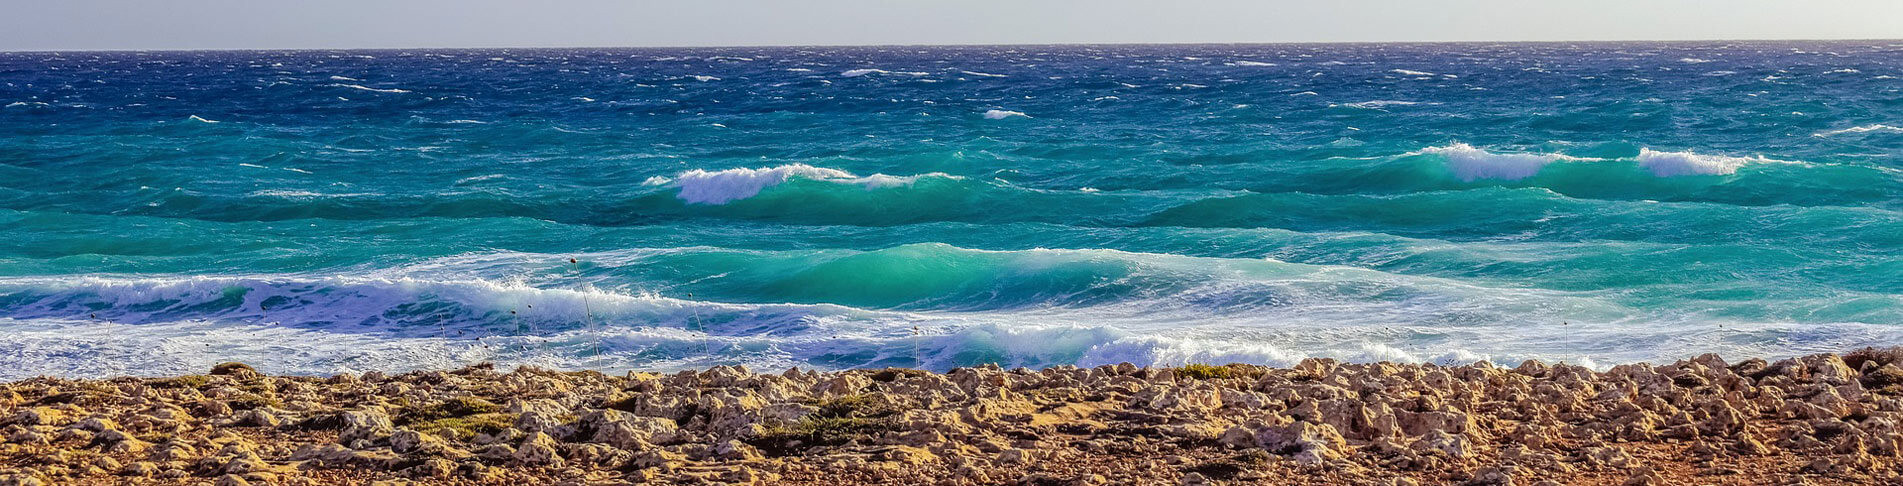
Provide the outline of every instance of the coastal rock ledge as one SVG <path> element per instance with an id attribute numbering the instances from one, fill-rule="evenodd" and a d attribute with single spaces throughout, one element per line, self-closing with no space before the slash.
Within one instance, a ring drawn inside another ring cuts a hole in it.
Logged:
<path id="1" fill-rule="evenodd" d="M 575 372 L 522 368 L 504 373 L 484 364 L 451 371 L 300 377 L 270 377 L 242 364 L 224 363 L 205 375 L 97 380 L 36 379 L 0 384 L 0 486 L 119 484 L 256 485 L 379 484 L 601 485 L 606 484 L 1212 484 L 1497 485 L 1902 484 L 1903 347 L 1731 363 L 1711 354 L 1667 365 L 1625 364 L 1600 372 L 1578 366 L 1530 361 L 1510 369 L 1493 365 L 1353 364 L 1314 358 L 1287 369 L 1244 365 L 1149 368 L 1126 365 L 1043 369 L 959 368 L 944 374 L 905 369 L 760 373 L 736 366 L 671 374 Z"/>

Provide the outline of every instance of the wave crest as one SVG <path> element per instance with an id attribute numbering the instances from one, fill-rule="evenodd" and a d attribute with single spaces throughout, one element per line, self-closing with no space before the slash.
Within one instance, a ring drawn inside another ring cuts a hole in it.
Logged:
<path id="1" fill-rule="evenodd" d="M 881 189 L 908 186 L 923 177 L 959 178 L 948 174 L 934 173 L 909 176 L 895 176 L 880 174 L 860 177 L 846 171 L 803 164 L 791 164 L 767 168 L 740 168 L 712 171 L 696 169 L 685 172 L 674 178 L 670 184 L 679 188 L 678 198 L 692 204 L 719 205 L 753 197 L 766 189 L 794 179 L 804 179 L 862 186 L 867 189 Z M 649 182 L 661 182 L 650 177 Z"/>
<path id="2" fill-rule="evenodd" d="M 1701 154 L 1689 152 L 1665 152 L 1644 148 L 1636 159 L 1639 165 L 1658 177 L 1670 177 L 1696 175 L 1727 175 L 1735 173 L 1739 168 L 1752 163 L 1769 162 L 1768 159 Z"/>
<path id="3" fill-rule="evenodd" d="M 1451 145 L 1426 148 L 1415 153 L 1437 155 L 1445 159 L 1448 168 L 1454 172 L 1455 176 L 1463 181 L 1470 182 L 1481 179 L 1521 180 L 1536 175 L 1548 164 L 1560 160 L 1563 156 L 1552 154 L 1520 153 L 1494 153 L 1463 143 L 1455 143 Z"/>

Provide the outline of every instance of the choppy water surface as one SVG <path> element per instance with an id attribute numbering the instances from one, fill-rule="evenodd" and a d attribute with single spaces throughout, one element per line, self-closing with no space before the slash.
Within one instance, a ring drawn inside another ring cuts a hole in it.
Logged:
<path id="1" fill-rule="evenodd" d="M 61 53 L 0 53 L 0 377 L 188 373 L 234 358 L 280 374 L 441 367 L 484 361 L 595 369 L 669 369 L 739 362 L 769 368 L 1227 362 L 1286 364 L 1304 357 L 1452 362 L 1538 358 L 1591 364 L 1680 358 L 1705 352 L 1771 357 L 1903 342 L 1903 42 L 1711 44 L 1502 44 Z"/>

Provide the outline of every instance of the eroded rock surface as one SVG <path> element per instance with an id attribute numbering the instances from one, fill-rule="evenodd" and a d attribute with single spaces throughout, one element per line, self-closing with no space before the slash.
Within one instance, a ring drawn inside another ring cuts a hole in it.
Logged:
<path id="1" fill-rule="evenodd" d="M 271 377 L 239 364 L 222 365 L 207 375 L 86 381 L 38 378 L 0 386 L 0 484 L 189 484 L 250 485 L 343 484 L 1406 484 L 1903 484 L 1903 347 L 1781 360 L 1729 362 L 1711 354 L 1667 365 L 1627 364 L 1599 372 L 1577 366 L 1528 362 L 1517 367 L 1342 363 L 1318 358 L 1287 369 L 1240 365 L 1162 369 L 1126 365 L 1018 370 L 963 368 L 942 374 L 900 369 L 760 374 L 738 366 L 669 374 L 633 373 L 622 376 L 525 368 L 502 374 L 488 366 L 387 376 Z"/>

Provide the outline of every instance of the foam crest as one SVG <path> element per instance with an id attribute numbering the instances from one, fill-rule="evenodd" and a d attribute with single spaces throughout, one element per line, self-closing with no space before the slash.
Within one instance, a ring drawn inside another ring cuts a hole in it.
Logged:
<path id="1" fill-rule="evenodd" d="M 1873 124 L 1869 125 L 1856 126 L 1842 129 L 1822 131 L 1812 135 L 1818 137 L 1827 137 L 1841 135 L 1852 135 L 1868 133 L 1903 133 L 1903 127 L 1894 126 L 1885 124 Z"/>
<path id="2" fill-rule="evenodd" d="M 987 119 L 996 120 L 1014 117 L 1022 117 L 1029 118 L 1029 115 L 1022 112 L 996 109 L 992 109 L 984 112 L 983 117 Z"/>
<path id="3" fill-rule="evenodd" d="M 1548 164 L 1563 159 L 1561 155 L 1528 153 L 1494 153 L 1463 143 L 1455 143 L 1451 145 L 1426 148 L 1416 153 L 1436 155 L 1444 158 L 1447 166 L 1462 181 L 1470 182 L 1481 179 L 1518 180 L 1534 176 Z"/>
<path id="4" fill-rule="evenodd" d="M 853 69 L 841 72 L 841 77 L 859 77 L 873 74 L 892 75 L 925 76 L 931 74 L 924 72 L 894 71 L 872 68 L 864 68 L 860 69 Z"/>
<path id="5" fill-rule="evenodd" d="M 1706 175 L 1727 175 L 1735 173 L 1739 168 L 1752 163 L 1769 162 L 1765 159 L 1702 154 L 1690 152 L 1675 152 L 1657 151 L 1645 147 L 1636 158 L 1640 166 L 1658 177 L 1668 177 Z"/>
<path id="6" fill-rule="evenodd" d="M 910 186 L 922 177 L 958 178 L 947 174 L 935 173 L 910 176 L 894 176 L 882 174 L 860 177 L 846 171 L 803 164 L 791 164 L 767 168 L 740 168 L 712 171 L 697 169 L 682 173 L 671 180 L 652 178 L 645 181 L 644 185 L 670 184 L 681 189 L 677 197 L 688 203 L 718 205 L 753 197 L 767 188 L 779 185 L 794 179 L 803 179 L 857 185 L 870 189 L 881 189 Z"/>
<path id="7" fill-rule="evenodd" d="M 375 88 L 356 84 L 338 83 L 328 85 L 328 86 L 383 93 L 410 93 L 411 91 L 402 89 L 392 88 Z"/>

